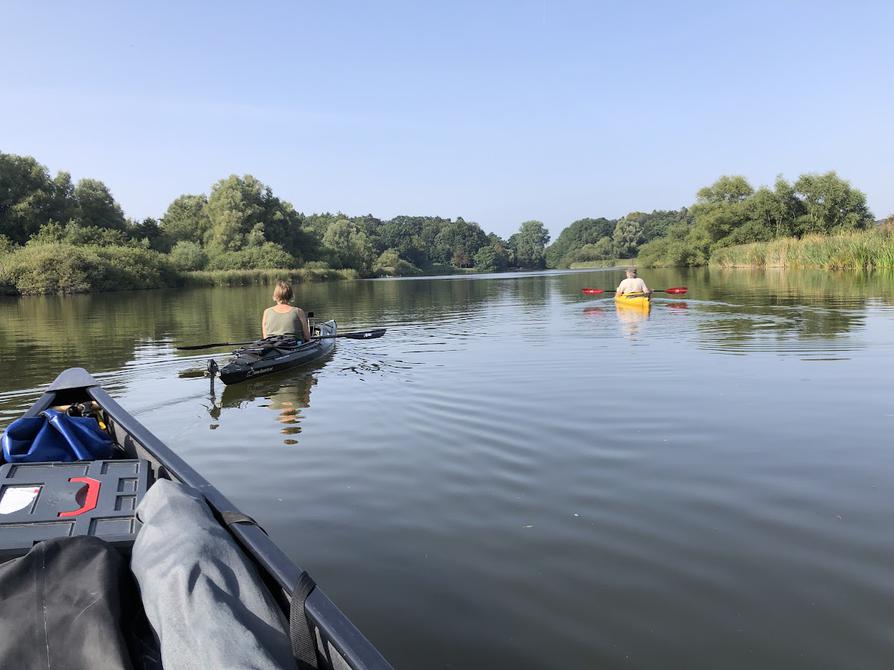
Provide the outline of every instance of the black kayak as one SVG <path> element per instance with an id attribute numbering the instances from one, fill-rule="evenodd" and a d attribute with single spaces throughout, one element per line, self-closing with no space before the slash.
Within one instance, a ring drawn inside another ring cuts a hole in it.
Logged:
<path id="1" fill-rule="evenodd" d="M 293 563 L 252 519 L 242 513 L 222 494 L 109 396 L 84 368 L 71 368 L 61 373 L 26 413 L 24 417 L 39 417 L 44 410 L 55 409 L 71 412 L 72 408 L 95 417 L 112 438 L 115 453 L 111 461 L 100 463 L 104 471 L 119 459 L 137 459 L 148 465 L 148 486 L 152 487 L 159 480 L 168 479 L 193 488 L 201 493 L 221 527 L 235 539 L 239 548 L 256 568 L 287 621 L 295 621 L 304 612 L 316 652 L 318 667 L 326 669 L 388 669 L 392 666 L 335 605 L 317 585 L 307 594 L 308 576 Z M 87 468 L 89 460 L 73 463 L 53 463 L 61 468 L 81 464 Z M 332 339 L 324 344 L 308 345 L 331 351 Z M 334 321 L 323 327 L 335 329 Z M 299 600 L 305 596 L 302 608 Z M 293 603 L 299 609 L 292 612 Z M 292 596 L 300 591 L 294 602 Z M 78 535 L 78 530 L 68 532 Z"/>
<path id="2" fill-rule="evenodd" d="M 234 351 L 231 359 L 219 369 L 220 378 L 226 384 L 234 384 L 257 376 L 270 374 L 302 365 L 315 361 L 329 354 L 334 349 L 337 324 L 333 319 L 322 323 L 314 328 L 313 337 L 309 342 L 301 342 L 290 336 L 275 336 L 260 340 Z"/>

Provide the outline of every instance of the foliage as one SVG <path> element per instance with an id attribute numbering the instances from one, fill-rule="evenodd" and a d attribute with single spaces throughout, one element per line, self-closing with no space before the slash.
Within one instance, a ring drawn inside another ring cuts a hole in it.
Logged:
<path id="1" fill-rule="evenodd" d="M 330 224 L 327 228 L 322 240 L 326 255 L 330 258 L 330 263 L 336 267 L 357 269 L 361 274 L 368 274 L 371 270 L 375 255 L 375 251 L 366 234 L 358 225 L 346 219 L 340 219 Z"/>
<path id="2" fill-rule="evenodd" d="M 714 184 L 699 191 L 698 201 L 691 209 L 692 225 L 687 228 L 671 226 L 666 237 L 657 239 L 640 250 L 640 262 L 644 265 L 703 265 L 721 249 L 731 246 L 767 241 L 784 236 L 800 236 L 812 233 L 830 234 L 842 231 L 866 229 L 873 221 L 866 205 L 865 195 L 832 172 L 820 175 L 804 174 L 794 184 L 790 184 L 781 177 L 777 178 L 773 190 L 763 187 L 755 192 L 743 177 L 723 177 Z"/>
<path id="3" fill-rule="evenodd" d="M 474 263 L 473 259 L 478 250 L 489 243 L 487 236 L 477 223 L 467 222 L 460 217 L 455 221 L 442 224 L 434 239 L 434 249 L 431 257 L 433 261 L 438 262 L 450 263 L 454 266 L 462 268 L 472 267 Z"/>
<path id="4" fill-rule="evenodd" d="M 421 274 L 421 270 L 414 265 L 403 259 L 401 259 L 396 249 L 386 249 L 378 258 L 375 262 L 373 268 L 374 273 L 381 276 L 411 276 Z"/>
<path id="5" fill-rule="evenodd" d="M 191 195 L 185 194 L 176 198 L 169 206 L 161 220 L 161 227 L 163 232 L 173 244 L 180 241 L 188 241 L 203 245 L 211 229 L 211 221 L 206 210 L 208 199 L 203 195 Z"/>
<path id="6" fill-rule="evenodd" d="M 121 208 L 113 197 L 107 186 L 101 181 L 93 179 L 81 179 L 74 188 L 74 197 L 77 202 L 77 218 L 80 224 L 87 227 L 93 227 L 117 230 L 125 230 L 125 218 Z"/>
<path id="7" fill-rule="evenodd" d="M 115 247 L 79 246 L 59 242 L 46 244 L 30 244 L 14 251 L 6 256 L 0 272 L 0 282 L 13 286 L 20 294 L 63 293 L 76 293 L 93 291 L 123 290 L 169 286 L 176 284 L 176 275 L 164 256 L 154 251 L 136 247 Z"/>
<path id="8" fill-rule="evenodd" d="M 474 258 L 474 264 L 477 271 L 482 272 L 501 272 L 507 269 L 509 262 L 509 256 L 505 247 L 499 243 L 483 246 L 477 251 Z"/>
<path id="9" fill-rule="evenodd" d="M 785 237 L 766 242 L 729 247 L 716 251 L 711 258 L 711 265 L 723 267 L 812 267 L 830 270 L 869 270 L 894 268 L 894 231 L 881 229 L 840 232 L 832 235 L 808 235 L 801 238 Z"/>
<path id="10" fill-rule="evenodd" d="M 530 220 L 522 223 L 518 232 L 510 237 L 509 246 L 515 251 L 516 265 L 523 268 L 540 269 L 546 267 L 546 259 L 545 248 L 550 238 L 549 234 L 542 222 L 535 220 Z"/>
<path id="11" fill-rule="evenodd" d="M 204 269 L 208 263 L 208 256 L 204 249 L 196 242 L 188 240 L 180 240 L 175 244 L 170 253 L 169 257 L 172 264 L 175 268 L 181 271 L 195 271 Z"/>
<path id="12" fill-rule="evenodd" d="M 281 200 L 272 194 L 272 190 L 250 175 L 242 177 L 233 175 L 214 184 L 204 210 L 210 222 L 210 228 L 205 236 L 205 244 L 212 255 L 228 252 L 237 252 L 246 248 L 260 247 L 266 243 L 276 244 L 300 262 L 304 258 L 314 257 L 317 252 L 315 239 L 303 227 L 301 217 L 290 203 Z"/>
<path id="13" fill-rule="evenodd" d="M 12 251 L 16 247 L 13 243 L 9 238 L 4 235 L 0 235 L 0 257 Z"/>
<path id="14" fill-rule="evenodd" d="M 546 250 L 547 267 L 567 267 L 572 261 L 570 255 L 585 246 L 597 243 L 600 239 L 610 237 L 615 227 L 615 221 L 602 218 L 595 219 L 591 218 L 583 218 L 575 221 L 563 230 L 558 237 Z"/>
<path id="15" fill-rule="evenodd" d="M 772 187 L 753 188 L 743 176 L 728 175 L 699 190 L 694 205 L 679 210 L 633 211 L 618 220 L 582 218 L 565 228 L 550 247 L 547 229 L 538 221 L 527 221 L 506 241 L 471 221 L 429 216 L 399 216 L 383 221 L 370 214 L 352 217 L 340 212 L 303 215 L 252 175 L 230 176 L 212 185 L 209 195 L 182 194 L 172 202 L 159 222 L 152 218 L 127 220 L 106 184 L 94 179 L 82 179 L 74 185 L 68 172 L 52 175 L 32 157 L 0 153 L 0 255 L 4 256 L 2 288 L 24 286 L 26 290 L 85 290 L 143 281 L 148 286 L 176 280 L 180 273 L 205 268 L 215 271 L 261 272 L 265 268 L 305 268 L 315 277 L 330 273 L 330 267 L 346 268 L 359 275 L 385 274 L 450 273 L 465 268 L 487 273 L 512 268 L 563 267 L 637 255 L 642 265 L 705 265 L 712 257 L 728 263 L 724 249 L 788 238 L 866 230 L 873 223 L 864 194 L 832 172 L 802 175 L 792 184 L 778 177 Z M 820 264 L 859 264 L 863 253 L 841 243 L 824 257 L 813 240 L 808 247 L 824 258 Z M 106 266 L 114 259 L 137 264 L 116 274 Z M 63 249 L 71 253 L 53 269 L 51 259 Z M 828 260 L 844 253 L 845 261 Z M 103 255 L 99 249 L 116 250 Z"/>
<path id="16" fill-rule="evenodd" d="M 358 279 L 360 275 L 353 269 L 309 268 L 305 267 L 298 269 L 270 269 L 248 270 L 210 271 L 189 272 L 183 276 L 182 281 L 188 286 L 239 286 L 259 284 L 273 284 L 284 277 L 292 284 L 305 282 Z"/>
<path id="17" fill-rule="evenodd" d="M 61 242 L 72 245 L 83 246 L 109 245 L 114 246 L 124 246 L 129 244 L 130 240 L 125 231 L 93 226 L 85 226 L 71 220 L 69 223 L 63 226 L 55 222 L 51 222 L 43 226 L 36 234 L 32 235 L 28 242 L 29 245 Z"/>
<path id="18" fill-rule="evenodd" d="M 269 241 L 256 246 L 251 246 L 235 251 L 230 251 L 210 254 L 207 266 L 208 270 L 266 269 L 273 268 L 297 268 L 297 260 L 280 246 Z"/>
<path id="19" fill-rule="evenodd" d="M 637 216 L 630 216 L 622 218 L 618 221 L 613 231 L 612 240 L 617 257 L 622 258 L 628 258 L 634 255 L 639 245 L 643 239 L 643 224 Z"/>
<path id="20" fill-rule="evenodd" d="M 565 258 L 569 264 L 584 263 L 601 260 L 607 260 L 615 258 L 615 247 L 610 237 L 602 237 L 594 244 L 588 244 L 569 253 Z"/>
<path id="21" fill-rule="evenodd" d="M 66 173 L 60 172 L 55 179 L 51 178 L 47 169 L 31 157 L 0 153 L 0 232 L 15 243 L 23 244 L 45 224 L 51 221 L 66 221 L 74 215 L 74 204 L 70 176 Z"/>
<path id="22" fill-rule="evenodd" d="M 839 178 L 834 171 L 823 174 L 804 174 L 794 183 L 794 190 L 802 204 L 803 213 L 798 219 L 798 234 L 829 233 L 867 228 L 873 223 L 873 218 L 867 207 L 865 194 L 851 187 L 848 182 Z"/>

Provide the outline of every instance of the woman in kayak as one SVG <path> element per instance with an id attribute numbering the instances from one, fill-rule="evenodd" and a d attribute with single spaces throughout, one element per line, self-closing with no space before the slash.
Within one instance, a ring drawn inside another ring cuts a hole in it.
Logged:
<path id="1" fill-rule="evenodd" d="M 293 298 L 293 292 L 291 286 L 286 282 L 281 280 L 276 283 L 272 299 L 277 303 L 272 307 L 268 307 L 264 312 L 262 318 L 262 337 L 264 338 L 276 335 L 293 334 L 307 343 L 311 338 L 307 317 L 303 310 L 289 304 Z"/>
<path id="2" fill-rule="evenodd" d="M 626 270 L 626 279 L 622 280 L 616 290 L 616 295 L 623 295 L 629 293 L 641 293 L 646 295 L 650 295 L 651 291 L 642 279 L 637 277 L 637 269 L 632 267 Z"/>

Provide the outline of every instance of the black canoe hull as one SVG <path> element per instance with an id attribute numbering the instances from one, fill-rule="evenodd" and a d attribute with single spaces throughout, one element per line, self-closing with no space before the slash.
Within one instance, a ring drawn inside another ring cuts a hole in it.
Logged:
<path id="1" fill-rule="evenodd" d="M 319 335 L 328 336 L 324 339 L 315 339 L 279 356 L 262 359 L 250 365 L 241 365 L 232 360 L 220 368 L 219 374 L 222 382 L 228 385 L 237 383 L 260 376 L 268 375 L 290 369 L 316 361 L 330 354 L 335 345 L 335 336 L 337 332 L 337 323 L 333 320 L 319 324 Z"/>
<path id="2" fill-rule="evenodd" d="M 141 458 L 150 461 L 154 478 L 167 478 L 186 484 L 201 492 L 219 520 L 231 514 L 240 514 L 239 510 L 219 491 L 110 397 L 87 371 L 81 368 L 71 368 L 61 373 L 24 416 L 37 416 L 47 408 L 94 400 L 102 410 L 103 418 L 115 442 L 122 447 L 127 458 Z M 315 632 L 323 669 L 344 668 L 374 670 L 388 670 L 392 666 L 335 605 L 318 585 L 307 598 L 304 608 Z M 220 524 L 232 535 L 255 564 L 288 619 L 292 590 L 302 571 L 279 548 L 258 525 L 251 523 L 222 524 Z"/>

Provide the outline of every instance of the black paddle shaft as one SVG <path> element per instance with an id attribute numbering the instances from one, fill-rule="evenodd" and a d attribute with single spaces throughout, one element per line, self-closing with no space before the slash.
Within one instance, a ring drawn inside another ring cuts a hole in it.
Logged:
<path id="1" fill-rule="evenodd" d="M 367 339 L 375 339 L 383 336 L 387 329 L 382 328 L 372 330 L 321 336 L 316 338 L 311 338 L 311 340 L 338 338 L 358 339 L 362 340 Z M 227 346 L 239 346 L 249 344 L 253 344 L 256 340 L 244 342 L 229 342 L 211 343 L 200 345 L 193 345 L 176 347 L 177 350 L 195 350 Z"/>

